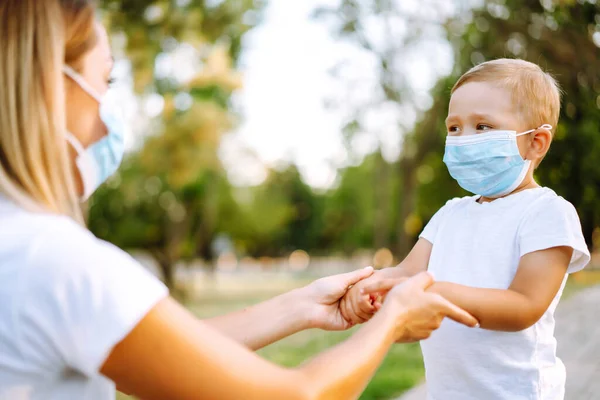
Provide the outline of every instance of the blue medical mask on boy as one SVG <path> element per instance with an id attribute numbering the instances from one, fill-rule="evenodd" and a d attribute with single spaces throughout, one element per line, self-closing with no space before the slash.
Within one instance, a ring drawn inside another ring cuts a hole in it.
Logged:
<path id="1" fill-rule="evenodd" d="M 464 136 L 447 136 L 445 152 L 443 160 L 447 167 L 451 176 L 455 179 L 462 188 L 470 192 L 484 197 L 495 198 L 504 196 L 515 190 L 524 180 L 531 164 L 531 160 L 525 160 L 521 157 L 517 143 L 517 137 L 531 133 L 541 128 L 552 129 L 551 125 L 545 124 L 539 128 L 520 133 L 513 131 L 492 131 L 480 134 Z"/>
<path id="2" fill-rule="evenodd" d="M 99 103 L 100 118 L 107 128 L 108 134 L 85 149 L 73 134 L 67 132 L 66 138 L 78 154 L 76 162 L 83 184 L 83 193 L 82 200 L 88 199 L 94 191 L 112 175 L 116 172 L 122 160 L 124 153 L 124 140 L 126 129 L 126 125 L 116 104 L 106 100 L 106 96 L 102 96 L 84 80 L 82 76 L 69 66 L 63 66 L 63 72 L 75 82 L 87 93 Z"/>

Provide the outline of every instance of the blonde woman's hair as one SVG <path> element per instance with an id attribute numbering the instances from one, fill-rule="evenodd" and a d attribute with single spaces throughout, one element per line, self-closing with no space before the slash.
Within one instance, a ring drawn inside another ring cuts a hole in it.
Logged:
<path id="1" fill-rule="evenodd" d="M 66 140 L 65 82 L 62 69 L 65 63 L 77 69 L 82 56 L 93 47 L 96 39 L 94 28 L 94 6 L 91 0 L 1 0 L 0 5 L 0 48 L 2 52 L 0 59 L 0 194 L 29 210 L 67 215 L 78 221 L 83 222 L 75 181 L 74 173 Z"/>
<path id="2" fill-rule="evenodd" d="M 553 126 L 552 133 L 556 129 L 560 113 L 560 89 L 558 84 L 552 76 L 533 63 L 519 59 L 497 59 L 479 64 L 461 76 L 452 89 L 452 93 L 460 87 L 469 82 L 490 82 L 507 89 L 511 92 L 513 104 L 517 113 L 522 117 L 527 124 L 529 129 L 537 128 L 544 124 L 549 124 Z"/>

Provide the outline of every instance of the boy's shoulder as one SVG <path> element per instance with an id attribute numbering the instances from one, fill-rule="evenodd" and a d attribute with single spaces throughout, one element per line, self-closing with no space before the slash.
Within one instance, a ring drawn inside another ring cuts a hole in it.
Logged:
<path id="1" fill-rule="evenodd" d="M 577 214 L 574 206 L 567 200 L 548 187 L 540 187 L 533 189 L 529 189 L 494 201 L 495 204 L 493 208 L 498 212 L 515 215 L 525 216 L 529 214 Z M 457 197 L 450 199 L 440 208 L 439 212 L 443 213 L 447 213 L 465 208 L 474 207 L 488 206 L 489 202 L 483 205 L 477 203 L 480 195 L 470 195 L 472 196 Z"/>
<path id="2" fill-rule="evenodd" d="M 584 237 L 580 220 L 576 209 L 569 201 L 547 188 L 541 188 L 537 197 L 529 206 L 520 220 L 517 232 L 519 243 L 520 256 L 536 251 L 545 250 L 554 247 L 564 246 L 573 248 L 573 253 L 567 273 L 572 273 L 580 270 L 590 262 L 590 254 Z"/>
<path id="3" fill-rule="evenodd" d="M 466 205 L 477 201 L 477 199 L 481 196 L 475 195 L 470 195 L 472 196 L 456 197 L 449 200 L 442 206 L 440 210 L 446 210 L 457 207 L 457 206 Z"/>
<path id="4" fill-rule="evenodd" d="M 546 187 L 538 188 L 531 198 L 525 200 L 529 204 L 526 210 L 526 214 L 533 215 L 542 215 L 571 214 L 577 217 L 577 212 L 573 204 L 555 192 L 551 189 Z"/>

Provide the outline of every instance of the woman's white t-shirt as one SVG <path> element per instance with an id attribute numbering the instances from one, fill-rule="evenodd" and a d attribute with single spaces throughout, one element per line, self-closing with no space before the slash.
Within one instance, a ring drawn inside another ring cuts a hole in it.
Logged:
<path id="1" fill-rule="evenodd" d="M 581 270 L 589 262 L 590 258 L 576 210 L 570 203 L 548 188 L 538 188 L 523 191 L 488 203 L 477 203 L 477 196 L 451 200 L 434 216 L 421 235 L 433 245 L 428 268 L 438 280 L 481 288 L 508 289 L 515 275 L 521 258 L 528 253 L 560 246 L 567 246 L 573 249 L 572 260 L 566 272 L 571 273 Z M 565 367 L 556 355 L 555 324 L 554 313 L 562 292 L 562 288 L 539 321 L 529 328 L 519 332 L 504 332 L 468 328 L 447 319 L 429 339 L 421 342 L 426 369 L 428 398 L 432 400 L 558 400 L 564 399 Z"/>
<path id="2" fill-rule="evenodd" d="M 99 239 L 67 217 L 27 212 L 0 196 L 0 400 L 63 400 L 67 399 L 90 400 L 106 400 L 115 398 L 115 385 L 100 374 L 99 370 L 114 346 L 124 338 L 150 310 L 155 304 L 168 295 L 166 287 L 125 252 L 110 244 Z"/>

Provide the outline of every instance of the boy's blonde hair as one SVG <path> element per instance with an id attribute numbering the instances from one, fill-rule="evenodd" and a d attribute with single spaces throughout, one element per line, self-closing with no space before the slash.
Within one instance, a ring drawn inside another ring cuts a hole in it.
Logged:
<path id="1" fill-rule="evenodd" d="M 560 112 L 560 89 L 558 84 L 552 76 L 544 71 L 536 64 L 520 59 L 497 59 L 482 63 L 472 68 L 459 78 L 452 89 L 452 93 L 468 82 L 491 82 L 509 90 L 512 94 L 513 102 L 515 109 L 524 119 L 529 129 L 537 128 L 544 124 L 549 124 L 553 126 L 552 133 L 554 134 L 558 121 Z"/>

